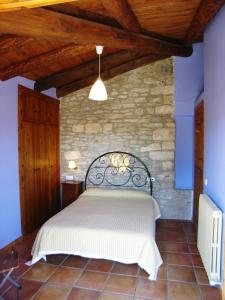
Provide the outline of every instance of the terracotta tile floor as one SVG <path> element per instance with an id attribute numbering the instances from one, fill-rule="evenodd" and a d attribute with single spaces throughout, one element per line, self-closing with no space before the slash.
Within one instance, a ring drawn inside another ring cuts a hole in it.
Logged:
<path id="1" fill-rule="evenodd" d="M 196 231 L 194 226 L 190 222 L 166 220 L 157 220 L 156 240 L 164 261 L 158 273 L 157 281 L 148 281 L 146 272 L 142 270 L 135 264 L 127 265 L 111 261 L 82 258 L 77 256 L 57 255 L 48 256 L 47 262 L 42 261 L 37 263 L 31 267 L 27 267 L 24 262 L 30 259 L 30 251 L 35 235 L 34 233 L 26 237 L 15 246 L 20 255 L 20 267 L 13 274 L 22 284 L 22 289 L 19 294 L 19 299 L 25 300 L 30 299 L 46 300 L 51 299 L 56 300 L 60 299 L 77 300 L 101 299 L 102 300 L 142 300 L 146 299 L 159 300 L 165 299 L 166 300 L 221 300 L 219 288 L 210 287 L 196 245 Z M 7 300 L 16 299 L 16 293 L 15 288 L 8 284 L 0 290 L 0 294 Z"/>

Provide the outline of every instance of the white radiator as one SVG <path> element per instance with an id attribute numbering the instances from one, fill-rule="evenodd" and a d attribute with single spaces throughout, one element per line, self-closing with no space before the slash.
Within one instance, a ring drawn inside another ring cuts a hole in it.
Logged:
<path id="1" fill-rule="evenodd" d="M 222 212 L 212 201 L 206 194 L 201 194 L 199 201 L 199 208 L 198 231 L 198 235 L 197 246 L 209 279 L 210 285 L 220 284 L 220 277 L 221 255 L 221 245 L 222 223 Z"/>

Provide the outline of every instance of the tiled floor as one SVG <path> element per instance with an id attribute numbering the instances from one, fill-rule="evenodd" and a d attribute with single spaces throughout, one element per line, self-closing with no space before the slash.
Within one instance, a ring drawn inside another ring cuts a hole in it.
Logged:
<path id="1" fill-rule="evenodd" d="M 60 299 L 77 300 L 101 299 L 108 300 L 132 300 L 130 299 L 142 300 L 146 299 L 159 300 L 163 299 L 170 300 L 221 300 L 219 289 L 209 286 L 206 274 L 201 261 L 196 245 L 196 232 L 194 227 L 190 222 L 158 220 L 157 225 L 156 240 L 163 258 L 164 262 L 159 271 L 157 281 L 148 281 L 146 273 L 135 264 L 131 265 L 127 265 L 105 260 L 88 259 L 75 256 L 57 255 L 49 256 L 47 262 L 42 261 L 29 268 L 23 263 L 30 259 L 30 250 L 35 235 L 31 235 L 23 239 L 16 247 L 20 255 L 21 262 L 20 268 L 15 271 L 14 275 L 22 284 L 22 289 L 19 295 L 19 299 L 41 299 L 46 300 L 51 299 L 56 300 Z M 5 299 L 16 299 L 16 292 L 14 287 L 6 285 L 0 292 Z"/>

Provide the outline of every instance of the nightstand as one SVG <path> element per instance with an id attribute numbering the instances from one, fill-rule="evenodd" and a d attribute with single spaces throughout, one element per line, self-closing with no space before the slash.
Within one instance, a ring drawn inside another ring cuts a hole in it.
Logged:
<path id="1" fill-rule="evenodd" d="M 62 209 L 64 208 L 76 200 L 83 191 L 83 181 L 65 181 L 61 183 L 62 185 L 62 204 L 61 202 Z"/>

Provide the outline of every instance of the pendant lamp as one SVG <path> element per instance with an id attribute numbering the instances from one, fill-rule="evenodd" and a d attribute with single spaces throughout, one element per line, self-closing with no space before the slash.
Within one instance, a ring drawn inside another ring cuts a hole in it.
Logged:
<path id="1" fill-rule="evenodd" d="M 97 80 L 96 80 L 91 89 L 89 95 L 89 99 L 97 101 L 103 101 L 108 99 L 107 92 L 104 84 L 102 80 L 101 81 L 100 72 L 100 55 L 101 55 L 103 50 L 103 46 L 96 46 L 96 51 L 99 56 L 99 72 Z"/>

